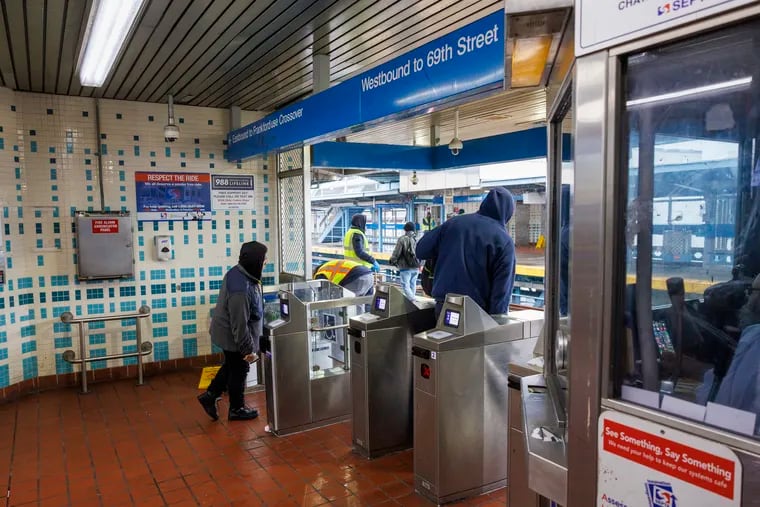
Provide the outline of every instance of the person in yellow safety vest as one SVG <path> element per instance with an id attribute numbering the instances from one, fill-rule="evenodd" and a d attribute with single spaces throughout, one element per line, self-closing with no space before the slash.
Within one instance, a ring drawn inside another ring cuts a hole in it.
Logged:
<path id="1" fill-rule="evenodd" d="M 429 211 L 428 210 L 425 216 L 422 221 L 423 229 L 426 232 L 433 230 L 436 226 L 436 223 L 432 216 L 431 212 Z"/>
<path id="2" fill-rule="evenodd" d="M 325 279 L 333 283 L 351 291 L 357 296 L 364 296 L 372 293 L 374 282 L 374 275 L 370 269 L 357 261 L 345 260 L 333 260 L 325 263 L 318 267 L 314 275 L 314 279 Z"/>
<path id="3" fill-rule="evenodd" d="M 348 260 L 352 260 L 361 264 L 375 272 L 380 272 L 380 267 L 377 261 L 369 252 L 369 242 L 365 234 L 366 224 L 366 216 L 362 214 L 355 214 L 351 220 L 351 227 L 346 233 L 343 244 L 344 248 L 344 258 Z"/>

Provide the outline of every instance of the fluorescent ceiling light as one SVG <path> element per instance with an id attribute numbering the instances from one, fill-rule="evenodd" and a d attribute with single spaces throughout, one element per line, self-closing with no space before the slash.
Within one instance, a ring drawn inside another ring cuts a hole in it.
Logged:
<path id="1" fill-rule="evenodd" d="M 539 86 L 545 71 L 552 41 L 551 36 L 536 36 L 538 37 L 519 38 L 515 41 L 514 52 L 512 56 L 511 69 L 511 84 L 512 88 L 527 87 Z"/>
<path id="2" fill-rule="evenodd" d="M 99 87 L 103 85 L 115 62 L 145 0 L 95 0 L 92 5 L 87 30 L 80 55 L 79 75 L 82 86 Z"/>
<path id="3" fill-rule="evenodd" d="M 632 107 L 662 102 L 691 97 L 697 95 L 718 91 L 723 91 L 733 89 L 745 88 L 752 83 L 752 76 L 743 78 L 688 89 L 674 92 L 631 100 L 626 103 L 627 107 Z"/>

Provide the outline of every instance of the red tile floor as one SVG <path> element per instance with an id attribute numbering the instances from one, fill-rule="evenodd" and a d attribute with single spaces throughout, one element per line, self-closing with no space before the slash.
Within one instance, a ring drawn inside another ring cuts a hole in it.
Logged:
<path id="1" fill-rule="evenodd" d="M 166 374 L 147 379 L 147 385 L 138 388 L 131 379 L 93 385 L 89 395 L 79 395 L 76 389 L 49 391 L 0 406 L 0 481 L 7 481 L 7 505 L 14 506 L 174 506 L 345 505 L 349 506 L 370 505 L 432 505 L 413 493 L 412 451 L 407 451 L 368 462 L 352 453 L 350 445 L 351 427 L 345 423 L 281 438 L 274 437 L 264 432 L 265 416 L 251 422 L 226 422 L 226 401 L 222 402 L 219 422 L 211 421 L 195 400 L 200 370 Z M 468 501 L 467 505 L 505 506 L 505 489 Z M 263 411 L 265 404 L 263 392 L 248 396 L 248 403 Z"/>

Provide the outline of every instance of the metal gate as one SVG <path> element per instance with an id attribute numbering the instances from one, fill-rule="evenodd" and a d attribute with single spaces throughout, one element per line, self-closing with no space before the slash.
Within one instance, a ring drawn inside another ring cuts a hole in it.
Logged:
<path id="1" fill-rule="evenodd" d="M 280 152 L 277 157 L 277 163 L 279 206 L 280 254 L 280 281 L 285 282 L 295 279 L 303 279 L 310 278 L 310 268 L 307 270 L 307 237 L 306 218 L 308 205 L 307 200 L 309 196 L 305 195 L 305 178 L 304 149 L 299 148 Z"/>

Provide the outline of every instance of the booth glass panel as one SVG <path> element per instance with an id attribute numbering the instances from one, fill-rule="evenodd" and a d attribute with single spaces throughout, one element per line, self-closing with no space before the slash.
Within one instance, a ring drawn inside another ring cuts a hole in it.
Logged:
<path id="1" fill-rule="evenodd" d="M 625 253 L 620 275 L 626 277 L 620 325 L 615 342 L 614 373 L 618 395 L 625 400 L 743 434 L 757 434 L 760 405 L 760 280 L 752 285 L 760 270 L 760 165 L 757 158 L 760 115 L 760 23 L 756 20 L 629 56 L 623 60 L 622 147 L 618 158 L 626 180 L 622 190 L 627 196 L 624 227 L 618 236 Z"/>

